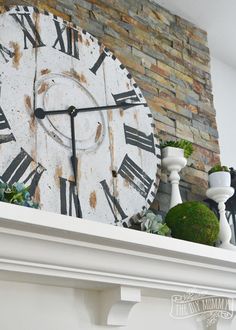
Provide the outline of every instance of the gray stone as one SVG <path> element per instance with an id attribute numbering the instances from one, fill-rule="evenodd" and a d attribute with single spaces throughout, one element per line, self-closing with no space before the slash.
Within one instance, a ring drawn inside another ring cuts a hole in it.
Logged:
<path id="1" fill-rule="evenodd" d="M 120 37 L 119 33 L 118 33 L 111 28 L 107 26 L 104 26 L 104 33 L 113 37 L 119 39 Z"/>
<path id="2" fill-rule="evenodd" d="M 127 31 L 128 31 L 128 32 L 133 30 L 134 28 L 135 27 L 130 24 L 126 22 L 121 21 L 123 22 L 118 22 L 119 27 L 120 26 Z"/>
<path id="3" fill-rule="evenodd" d="M 168 181 L 167 183 L 160 181 L 159 188 L 160 191 L 164 193 L 169 194 L 171 193 L 171 185 Z"/>
<path id="4" fill-rule="evenodd" d="M 180 184 L 179 188 L 182 200 L 184 202 L 188 200 L 188 194 L 189 190 L 182 186 L 181 182 L 180 180 Z"/>
<path id="5" fill-rule="evenodd" d="M 170 203 L 170 195 L 165 193 L 162 193 L 161 190 L 158 190 L 158 193 L 156 197 L 156 202 L 157 200 L 160 207 L 160 211 L 164 212 L 168 212 Z"/>
<path id="6" fill-rule="evenodd" d="M 57 4 L 55 8 L 57 8 L 55 9 L 66 14 L 70 16 L 73 16 L 75 9 L 74 5 L 70 6 L 64 6 L 64 4 Z"/>
<path id="7" fill-rule="evenodd" d="M 154 5 L 154 9 L 155 9 L 159 12 L 163 14 L 169 22 L 175 23 L 176 22 L 175 15 L 173 15 L 170 11 L 163 7 L 159 5 L 159 0 L 149 0 L 147 1 Z"/>
<path id="8" fill-rule="evenodd" d="M 151 85 L 151 86 L 155 86 L 156 84 L 156 80 L 146 75 L 142 75 L 138 73 L 135 73 L 134 76 L 136 76 L 138 79 L 143 81 Z M 131 73 L 131 71 L 135 72 L 133 70 L 129 70 Z"/>
<path id="9" fill-rule="evenodd" d="M 202 114 L 207 113 L 215 114 L 216 111 L 215 111 L 214 107 L 213 107 L 206 103 L 201 101 L 198 102 L 198 106 L 200 110 L 200 111 Z"/>
<path id="10" fill-rule="evenodd" d="M 68 11 L 71 11 L 73 12 L 70 12 L 70 16 L 71 14 L 72 16 L 75 9 L 75 5 L 74 1 L 70 0 L 64 1 L 59 1 L 61 0 L 57 1 L 57 3 L 56 8 L 61 11 L 68 14 Z"/>
<path id="11" fill-rule="evenodd" d="M 191 111 L 186 108 L 179 106 L 177 106 L 177 110 L 179 114 L 183 115 L 183 116 L 188 118 L 191 119 L 192 119 L 193 115 Z"/>
<path id="12" fill-rule="evenodd" d="M 152 64 L 156 65 L 156 59 L 153 57 L 142 51 L 141 51 L 134 47 L 132 47 L 132 53 L 136 56 L 142 59 L 143 59 L 148 62 Z"/>
<path id="13" fill-rule="evenodd" d="M 80 26 L 81 22 L 80 19 L 74 16 L 71 17 L 71 22 L 78 26 Z"/>
<path id="14" fill-rule="evenodd" d="M 192 97 L 188 95 L 186 95 L 185 99 L 186 103 L 196 106 L 198 106 L 198 100 L 197 100 Z"/>
<path id="15" fill-rule="evenodd" d="M 170 77 L 170 81 L 174 82 L 175 83 L 184 89 L 188 89 L 189 88 L 189 84 L 187 82 L 180 79 L 175 76 L 176 75 L 171 74 Z"/>
<path id="16" fill-rule="evenodd" d="M 175 125 L 176 124 L 176 121 L 182 122 L 180 123 L 188 126 L 191 126 L 191 120 L 188 118 L 186 118 L 179 113 L 177 112 L 167 111 L 168 118 L 170 118 L 175 121 Z"/>
<path id="17" fill-rule="evenodd" d="M 153 112 L 153 116 L 154 120 L 161 122 L 169 126 L 175 127 L 175 120 L 173 120 L 169 118 L 168 117 L 161 114 L 157 112 Z"/>
<path id="18" fill-rule="evenodd" d="M 98 37 L 102 37 L 104 34 L 104 25 L 97 22 L 98 21 L 93 21 L 91 25 L 91 22 L 86 22 L 84 25 L 84 29 L 95 37 L 98 38 Z"/>
<path id="19" fill-rule="evenodd" d="M 74 4 L 77 4 L 82 7 L 88 10 L 91 10 L 92 8 L 92 4 L 84 0 L 73 0 Z"/>
<path id="20" fill-rule="evenodd" d="M 209 128 L 209 134 L 214 137 L 218 139 L 219 137 L 219 135 L 217 129 L 210 127 Z"/>

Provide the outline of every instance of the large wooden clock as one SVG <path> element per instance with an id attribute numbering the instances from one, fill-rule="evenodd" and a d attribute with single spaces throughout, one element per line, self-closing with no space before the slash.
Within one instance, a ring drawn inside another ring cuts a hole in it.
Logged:
<path id="1" fill-rule="evenodd" d="M 127 70 L 113 54 L 86 31 L 47 12 L 39 12 L 36 8 L 23 6 L 2 9 L 0 20 L 0 179 L 7 183 L 24 182 L 30 186 L 30 191 L 40 203 L 42 209 L 68 215 L 78 216 L 103 222 L 121 224 L 134 214 L 149 206 L 154 199 L 159 181 L 158 170 L 160 163 L 160 150 L 154 131 L 151 113 L 140 90 Z"/>

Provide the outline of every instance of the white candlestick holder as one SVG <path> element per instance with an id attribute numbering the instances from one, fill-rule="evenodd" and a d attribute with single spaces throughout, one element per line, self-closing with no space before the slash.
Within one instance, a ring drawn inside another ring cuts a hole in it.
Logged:
<path id="1" fill-rule="evenodd" d="M 234 188 L 230 187 L 217 187 L 215 188 L 209 188 L 206 193 L 207 197 L 213 200 L 217 203 L 218 203 L 218 208 L 220 216 L 220 229 L 219 238 L 221 242 L 220 247 L 225 249 L 236 250 L 236 247 L 230 243 L 230 242 L 232 235 L 231 229 L 226 217 L 225 210 L 225 204 L 228 199 L 234 194 Z"/>
<path id="2" fill-rule="evenodd" d="M 179 185 L 180 178 L 179 173 L 181 169 L 185 167 L 187 163 L 187 159 L 183 157 L 183 150 L 181 149 L 175 148 L 170 148 L 169 146 L 167 154 L 165 151 L 164 156 L 162 160 L 162 165 L 170 172 L 169 179 L 170 180 L 172 189 L 171 190 L 171 194 L 170 209 L 178 204 L 182 203 L 182 199 L 180 194 Z M 172 155 L 169 151 L 169 149 L 172 153 L 172 149 L 175 153 L 172 157 Z M 178 156 L 177 151 L 178 152 L 180 152 L 180 156 Z"/>

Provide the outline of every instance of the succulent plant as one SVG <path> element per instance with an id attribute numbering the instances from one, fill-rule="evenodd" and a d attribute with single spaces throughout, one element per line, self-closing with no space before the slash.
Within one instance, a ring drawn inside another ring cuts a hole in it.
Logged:
<path id="1" fill-rule="evenodd" d="M 221 164 L 217 164 L 213 166 L 208 172 L 209 175 L 213 173 L 222 171 L 226 172 L 230 172 L 229 168 L 226 166 L 222 166 Z"/>
<path id="2" fill-rule="evenodd" d="M 32 197 L 30 195 L 29 191 L 29 187 L 27 187 L 22 183 L 7 184 L 2 182 L 0 182 L 0 201 L 19 205 L 34 208 L 39 208 L 39 204 L 33 201 Z"/>
<path id="3" fill-rule="evenodd" d="M 160 214 L 156 214 L 150 210 L 144 210 L 144 211 L 130 218 L 127 227 L 133 229 L 144 231 L 148 233 L 156 234 L 164 236 L 166 236 L 170 235 L 170 231 L 169 227 L 165 224 L 161 215 Z"/>
<path id="4" fill-rule="evenodd" d="M 187 158 L 193 153 L 193 146 L 191 142 L 183 139 L 175 141 L 168 140 L 170 141 L 161 141 L 161 148 L 170 147 L 180 148 L 184 150 L 184 157 Z"/>

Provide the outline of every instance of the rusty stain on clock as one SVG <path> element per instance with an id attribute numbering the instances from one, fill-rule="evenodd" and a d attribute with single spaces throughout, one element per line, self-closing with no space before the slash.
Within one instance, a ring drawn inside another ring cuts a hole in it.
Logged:
<path id="1" fill-rule="evenodd" d="M 74 176 L 72 175 L 70 175 L 68 179 L 68 180 L 73 182 L 74 180 Z"/>
<path id="2" fill-rule="evenodd" d="M 34 196 L 35 201 L 38 203 L 40 203 L 40 189 L 38 185 L 37 185 Z"/>
<path id="3" fill-rule="evenodd" d="M 96 192 L 94 191 L 90 193 L 89 203 L 91 207 L 91 208 L 95 209 L 97 204 L 97 199 Z"/>
<path id="4" fill-rule="evenodd" d="M 78 42 L 79 40 L 82 44 L 83 43 L 83 39 L 81 34 L 79 32 L 78 34 Z"/>
<path id="5" fill-rule="evenodd" d="M 102 125 L 99 121 L 98 124 L 95 137 L 95 143 L 98 141 L 101 135 L 102 131 Z"/>
<path id="6" fill-rule="evenodd" d="M 120 109 L 119 112 L 121 117 L 125 116 L 124 115 L 124 110 Z"/>
<path id="7" fill-rule="evenodd" d="M 57 186 L 60 188 L 60 184 L 59 177 L 62 177 L 62 166 L 58 165 L 59 166 L 56 166 L 54 178 Z"/>
<path id="8" fill-rule="evenodd" d="M 35 26 L 38 33 L 39 31 L 39 35 L 41 31 L 40 23 L 39 25 L 40 21 L 40 15 L 38 13 L 34 12 L 33 12 L 32 16 L 35 23 Z M 37 52 L 37 47 L 36 50 Z"/>
<path id="9" fill-rule="evenodd" d="M 131 87 L 129 83 L 127 81 L 126 85 L 127 89 L 130 89 Z"/>
<path id="10" fill-rule="evenodd" d="M 41 71 L 41 75 L 49 74 L 51 71 L 52 70 L 46 69 L 42 69 Z"/>
<path id="11" fill-rule="evenodd" d="M 12 47 L 14 51 L 14 54 L 12 63 L 13 67 L 17 69 L 18 71 L 20 63 L 21 56 L 22 58 L 22 53 L 20 51 L 20 45 L 16 42 L 10 42 L 10 47 Z"/>
<path id="12" fill-rule="evenodd" d="M 24 97 L 24 101 L 26 109 L 28 112 L 30 116 L 29 125 L 30 129 L 32 133 L 35 133 L 36 129 L 36 124 L 35 117 L 32 112 L 32 106 L 31 99 L 29 95 L 25 95 Z"/>
<path id="13" fill-rule="evenodd" d="M 72 69 L 69 71 L 64 72 L 65 74 L 73 77 L 78 80 L 78 81 L 83 83 L 86 84 L 87 84 L 87 82 L 86 78 L 82 72 L 81 74 L 77 72 L 73 69 Z"/>
<path id="14" fill-rule="evenodd" d="M 24 99 L 26 108 L 27 110 L 31 110 L 32 108 L 31 99 L 29 95 L 24 95 Z"/>
<path id="15" fill-rule="evenodd" d="M 40 87 L 38 91 L 38 95 L 40 95 L 42 93 L 46 92 L 49 86 L 46 82 L 43 82 Z"/>
<path id="16" fill-rule="evenodd" d="M 85 45 L 89 47 L 90 45 L 90 43 L 88 39 L 86 39 L 85 44 Z"/>
<path id="17" fill-rule="evenodd" d="M 114 139 L 112 130 L 110 127 L 109 132 L 109 139 L 110 143 L 109 147 L 111 154 L 112 161 L 112 165 L 113 167 L 114 153 Z"/>
<path id="18" fill-rule="evenodd" d="M 130 183 L 128 179 L 126 177 L 123 182 L 124 186 L 126 187 L 130 187 Z"/>
<path id="19" fill-rule="evenodd" d="M 107 114 L 108 112 L 108 118 L 109 122 L 112 122 L 113 118 L 113 114 L 111 110 L 108 110 Z"/>
<path id="20" fill-rule="evenodd" d="M 104 51 L 105 47 L 105 46 L 102 44 L 100 47 L 99 51 L 101 55 Z"/>

